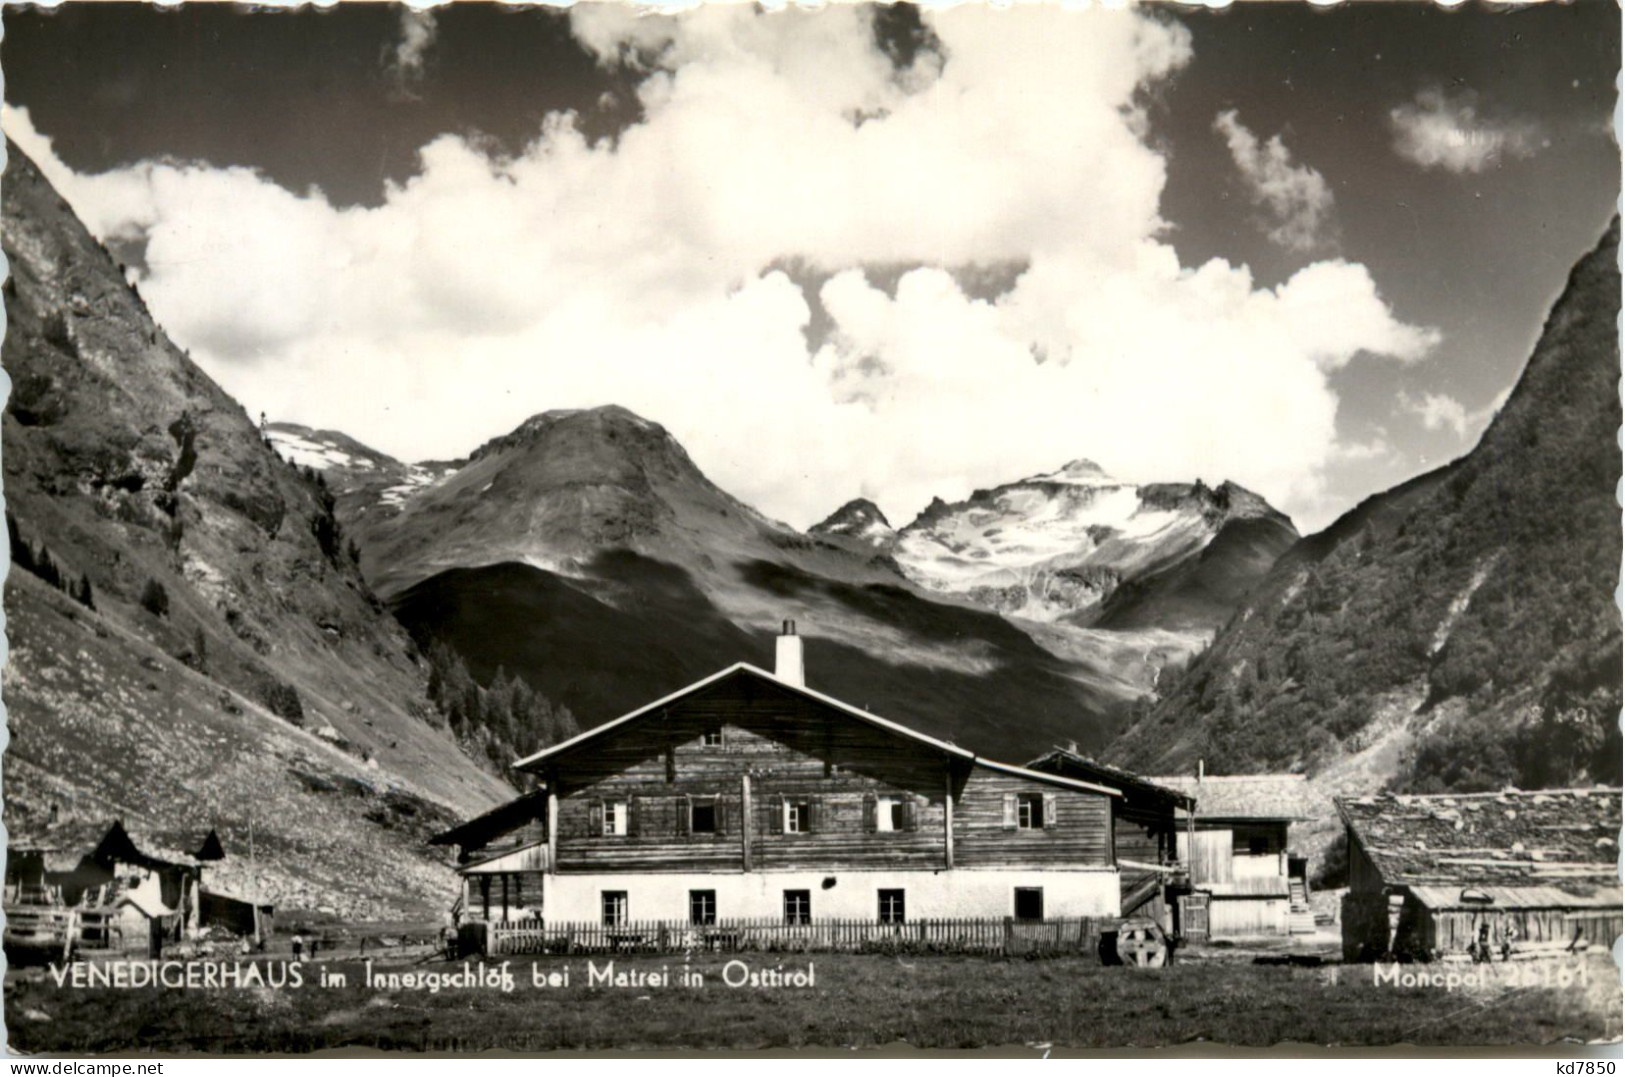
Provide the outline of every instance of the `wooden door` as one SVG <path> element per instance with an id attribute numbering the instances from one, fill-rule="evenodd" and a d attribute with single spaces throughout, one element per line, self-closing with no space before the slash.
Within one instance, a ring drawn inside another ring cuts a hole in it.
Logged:
<path id="1" fill-rule="evenodd" d="M 1233 835 L 1231 830 L 1214 830 L 1210 831 L 1197 831 L 1193 836 L 1191 864 L 1192 884 L 1198 886 L 1214 883 L 1227 883 L 1233 881 L 1232 869 Z"/>
<path id="2" fill-rule="evenodd" d="M 1184 895 L 1180 899 L 1180 930 L 1185 938 L 1206 939 L 1210 934 L 1209 895 L 1197 893 Z"/>

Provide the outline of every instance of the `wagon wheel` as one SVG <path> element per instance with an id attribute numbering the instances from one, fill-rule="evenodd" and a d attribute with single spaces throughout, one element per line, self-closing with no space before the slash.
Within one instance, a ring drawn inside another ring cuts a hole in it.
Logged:
<path id="1" fill-rule="evenodd" d="M 1146 921 L 1130 921 L 1122 925 L 1117 932 L 1117 952 L 1120 959 L 1125 965 L 1140 967 L 1162 967 L 1167 963 L 1168 953 L 1166 937 L 1158 924 Z"/>

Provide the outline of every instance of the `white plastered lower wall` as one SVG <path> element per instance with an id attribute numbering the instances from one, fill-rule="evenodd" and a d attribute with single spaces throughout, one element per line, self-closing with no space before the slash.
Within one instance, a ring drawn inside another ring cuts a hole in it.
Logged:
<path id="1" fill-rule="evenodd" d="M 549 923 L 601 922 L 604 891 L 626 892 L 628 920 L 688 920 L 690 891 L 715 891 L 717 919 L 777 919 L 783 916 L 785 890 L 809 891 L 813 919 L 878 919 L 880 889 L 904 890 L 906 919 L 1001 918 L 1013 915 L 1016 888 L 1042 887 L 1045 919 L 1119 916 L 1120 903 L 1119 875 L 1115 867 L 1087 870 L 981 870 L 685 873 L 575 874 L 550 875 L 545 879 L 544 916 Z"/>

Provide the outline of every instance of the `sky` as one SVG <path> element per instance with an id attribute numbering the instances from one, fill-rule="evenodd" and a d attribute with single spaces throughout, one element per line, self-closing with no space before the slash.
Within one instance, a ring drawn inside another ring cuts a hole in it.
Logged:
<path id="1" fill-rule="evenodd" d="M 1468 451 L 1513 384 L 1569 269 L 1615 213 L 1621 176 L 1612 127 L 1621 44 L 1618 6 L 1589 0 L 1497 14 L 1479 6 L 1238 4 L 1227 10 L 858 7 L 770 12 L 721 4 L 661 17 L 596 3 L 563 11 L 478 4 L 419 11 L 376 4 L 277 12 L 218 5 L 97 4 L 5 9 L 3 126 L 123 262 L 167 332 L 252 413 L 339 430 L 405 460 L 455 458 L 540 411 L 618 403 L 667 426 L 714 481 L 769 514 L 805 528 L 853 497 L 870 497 L 900 526 L 926 505 L 1089 457 L 1126 481 L 1236 481 L 1265 495 L 1309 533 L 1365 497 Z"/>

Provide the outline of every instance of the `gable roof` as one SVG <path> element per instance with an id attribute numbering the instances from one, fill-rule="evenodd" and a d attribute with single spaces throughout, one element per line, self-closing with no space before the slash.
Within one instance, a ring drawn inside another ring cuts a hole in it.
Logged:
<path id="1" fill-rule="evenodd" d="M 1127 795 L 1135 794 L 1190 810 L 1196 803 L 1195 798 L 1185 792 L 1084 756 L 1069 748 L 1058 747 L 1026 764 L 1029 770 L 1047 771 L 1071 777 L 1108 784 L 1119 788 Z"/>
<path id="2" fill-rule="evenodd" d="M 225 859 L 226 855 L 216 830 L 210 829 L 198 851 L 194 854 L 194 859 L 201 861 L 216 861 Z"/>
<path id="3" fill-rule="evenodd" d="M 1314 812 L 1305 775 L 1299 774 L 1263 774 L 1256 775 L 1218 776 L 1206 775 L 1200 778 L 1191 775 L 1153 777 L 1145 780 L 1183 792 L 1196 801 L 1194 816 L 1197 821 L 1300 821 L 1314 818 Z"/>
<path id="4" fill-rule="evenodd" d="M 1120 796 L 1122 792 L 1116 788 L 985 759 L 968 750 L 922 733 L 799 684 L 789 682 L 748 663 L 740 662 L 646 705 L 514 763 L 515 769 L 532 770 L 540 763 L 577 748 L 609 732 L 626 726 L 680 700 L 733 676 L 751 676 L 836 710 L 847 716 L 965 762 L 1055 785 Z"/>
<path id="5" fill-rule="evenodd" d="M 1592 892 L 1598 885 L 1618 887 L 1617 865 L 1621 824 L 1621 790 L 1608 788 L 1470 794 L 1339 798 L 1336 807 L 1351 832 L 1387 886 L 1433 885 L 1459 888 L 1483 886 L 1552 886 L 1579 893 Z"/>

